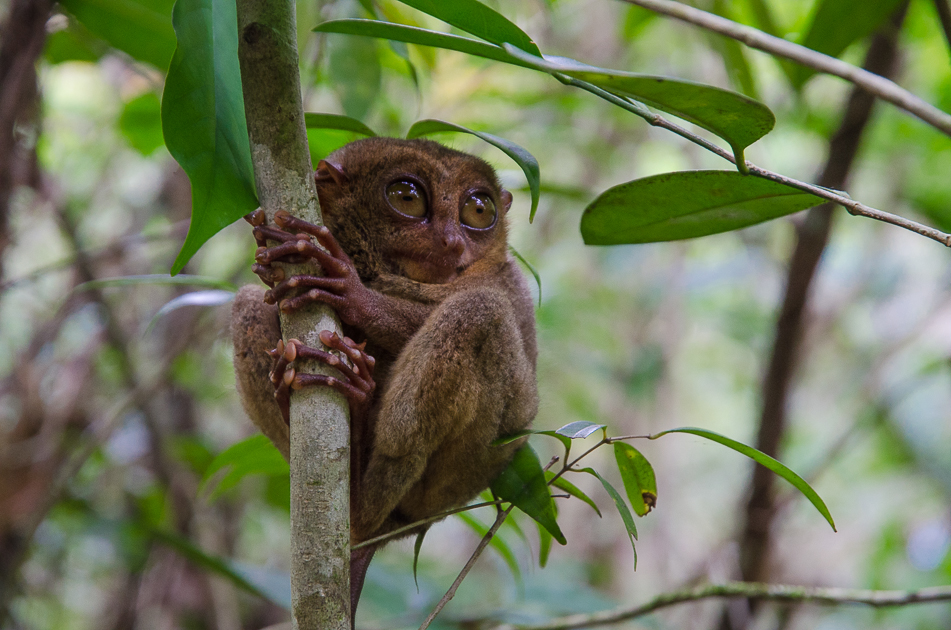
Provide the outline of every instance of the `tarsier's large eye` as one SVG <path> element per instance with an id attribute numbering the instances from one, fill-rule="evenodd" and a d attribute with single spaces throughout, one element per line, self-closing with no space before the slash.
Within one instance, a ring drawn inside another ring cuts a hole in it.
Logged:
<path id="1" fill-rule="evenodd" d="M 460 215 L 460 219 L 463 224 L 470 227 L 478 229 L 485 229 L 490 227 L 495 223 L 497 215 L 497 211 L 494 203 L 488 195 L 481 193 L 476 193 L 469 197 L 463 205 Z"/>
<path id="2" fill-rule="evenodd" d="M 401 180 L 391 184 L 387 187 L 385 192 L 388 202 L 392 208 L 401 214 L 413 217 L 422 217 L 426 215 L 427 207 L 425 193 L 419 185 L 411 181 L 405 180 Z"/>

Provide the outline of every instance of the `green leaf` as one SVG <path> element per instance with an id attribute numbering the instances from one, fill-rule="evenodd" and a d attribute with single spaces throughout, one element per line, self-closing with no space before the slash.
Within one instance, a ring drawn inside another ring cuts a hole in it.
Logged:
<path id="1" fill-rule="evenodd" d="M 145 156 L 151 155 L 155 150 L 164 145 L 161 117 L 161 104 L 157 95 L 153 92 L 148 92 L 131 100 L 125 104 L 119 119 L 119 129 L 132 147 Z"/>
<path id="2" fill-rule="evenodd" d="M 521 572 L 516 557 L 509 545 L 499 536 L 495 534 L 490 541 L 490 546 L 498 552 L 507 565 L 517 583 L 521 584 Z M 460 512 L 455 514 L 472 529 L 482 537 L 486 535 L 490 528 L 480 522 L 467 512 Z"/>
<path id="3" fill-rule="evenodd" d="M 815 507 L 829 523 L 833 530 L 836 531 L 835 524 L 827 507 L 823 501 L 810 485 L 797 474 L 780 462 L 756 449 L 714 432 L 704 429 L 692 427 L 684 427 L 664 431 L 651 436 L 650 439 L 655 439 L 671 433 L 685 433 L 699 436 L 726 446 L 752 459 L 786 480 L 799 490 Z"/>
<path id="4" fill-rule="evenodd" d="M 513 504 L 545 527 L 562 546 L 567 542 L 557 523 L 554 505 L 540 464 L 536 453 L 527 443 L 516 452 L 511 463 L 490 485 L 492 492 L 500 498 Z"/>
<path id="5" fill-rule="evenodd" d="M 44 47 L 44 57 L 47 62 L 52 65 L 68 61 L 75 61 L 96 62 L 108 50 L 108 46 L 101 40 L 92 35 L 88 30 L 75 20 L 70 20 L 68 27 L 49 34 Z"/>
<path id="6" fill-rule="evenodd" d="M 628 535 L 634 552 L 634 565 L 636 570 L 637 556 L 634 542 L 637 538 L 637 532 L 633 517 L 622 497 L 614 487 L 598 473 L 593 468 L 584 468 L 577 472 L 584 472 L 595 476 L 601 483 L 605 490 L 612 498 L 625 526 Z"/>
<path id="7" fill-rule="evenodd" d="M 593 500 L 582 491 L 563 477 L 559 477 L 552 482 L 551 480 L 556 474 L 550 471 L 546 471 L 546 479 L 554 486 L 581 500 L 586 503 L 601 517 L 603 517 L 598 507 Z"/>
<path id="8" fill-rule="evenodd" d="M 447 132 L 460 132 L 474 135 L 498 148 L 511 158 L 522 170 L 530 187 L 532 200 L 529 221 L 533 221 L 538 204 L 540 193 L 540 171 L 538 163 L 532 154 L 520 146 L 503 138 L 488 133 L 471 130 L 462 126 L 439 120 L 429 119 L 416 122 L 407 133 L 407 139 L 416 138 L 434 133 Z"/>
<path id="9" fill-rule="evenodd" d="M 418 578 L 417 576 L 418 560 L 424 537 L 428 530 L 428 527 L 419 532 L 416 538 L 414 545 L 413 570 L 414 582 L 417 589 L 417 593 L 419 593 Z"/>
<path id="10" fill-rule="evenodd" d="M 654 471 L 646 458 L 632 446 L 621 442 L 613 442 L 614 451 L 620 474 L 629 500 L 633 509 L 638 516 L 645 516 L 656 505 L 657 491 Z"/>
<path id="11" fill-rule="evenodd" d="M 202 481 L 200 493 L 209 493 L 212 500 L 234 487 L 246 476 L 256 474 L 269 476 L 284 477 L 289 475 L 289 465 L 280 453 L 266 436 L 259 434 L 235 444 L 223 451 L 209 464 Z M 220 479 L 215 479 L 217 472 L 228 469 Z"/>
<path id="12" fill-rule="evenodd" d="M 307 112 L 305 115 L 305 124 L 308 129 L 332 129 L 353 132 L 365 136 L 373 137 L 377 135 L 373 130 L 359 120 L 343 115 L 336 114 Z"/>
<path id="13" fill-rule="evenodd" d="M 547 56 L 539 59 L 507 46 L 507 52 L 539 70 L 568 76 L 592 84 L 616 95 L 631 98 L 676 116 L 710 131 L 728 142 L 736 154 L 742 155 L 743 149 L 768 133 L 775 125 L 775 117 L 765 105 L 742 94 L 708 85 L 669 77 L 640 74 L 591 66 L 567 57 Z"/>
<path id="14" fill-rule="evenodd" d="M 240 564 L 204 551 L 196 546 L 187 538 L 170 532 L 151 529 L 149 533 L 151 537 L 169 547 L 194 564 L 204 569 L 226 578 L 241 589 L 256 595 L 288 610 L 291 606 L 289 585 L 290 581 L 288 576 L 286 590 L 275 585 L 275 572 L 261 568 Z M 277 580 L 282 580 L 285 574 L 277 575 Z"/>
<path id="15" fill-rule="evenodd" d="M 319 113 L 305 113 L 305 121 L 308 140 L 308 146 L 312 160 L 315 164 L 335 150 L 355 140 L 368 136 L 372 137 L 377 135 L 371 129 L 358 120 L 342 115 Z"/>
<path id="16" fill-rule="evenodd" d="M 534 41 L 511 21 L 487 6 L 475 0 L 399 0 L 403 3 L 489 42 L 500 45 L 507 43 L 536 56 L 542 55 Z"/>
<path id="17" fill-rule="evenodd" d="M 540 523 L 536 522 L 536 524 L 539 534 L 540 547 L 539 550 L 539 566 L 543 568 L 547 565 L 547 563 L 552 545 L 552 536 Z"/>
<path id="18" fill-rule="evenodd" d="M 189 306 L 216 306 L 224 304 L 233 300 L 235 296 L 235 292 L 231 291 L 215 290 L 207 290 L 187 293 L 176 297 L 164 304 L 151 319 L 146 327 L 145 334 L 149 333 L 157 322 L 163 317 L 172 312 L 181 308 Z"/>
<path id="19" fill-rule="evenodd" d="M 162 120 L 166 146 L 190 178 L 192 189 L 192 219 L 186 240 L 172 267 L 172 273 L 177 275 L 202 244 L 223 228 L 259 206 L 256 196 L 237 54 L 237 25 L 235 4 L 226 0 L 178 0 L 173 11 L 173 22 L 178 43 L 167 77 L 162 102 Z"/>
<path id="20" fill-rule="evenodd" d="M 562 435 L 571 439 L 583 439 L 588 437 L 599 429 L 604 429 L 607 425 L 594 423 L 587 421 L 574 421 L 556 430 L 557 434 Z"/>
<path id="21" fill-rule="evenodd" d="M 509 251 L 530 271 L 536 282 L 538 289 L 538 305 L 541 306 L 542 298 L 542 288 L 540 276 L 538 272 L 533 265 L 526 260 L 515 248 L 509 245 Z"/>
<path id="22" fill-rule="evenodd" d="M 898 7 L 902 0 L 866 0 L 860 3 L 853 0 L 822 0 L 816 2 L 810 25 L 800 40 L 800 44 L 817 51 L 835 57 L 840 56 L 852 43 L 869 35 L 878 29 Z M 798 90 L 815 74 L 815 70 L 799 65 L 795 65 L 790 78 L 794 87 Z"/>
<path id="23" fill-rule="evenodd" d="M 660 174 L 620 184 L 605 191 L 585 209 L 581 223 L 581 233 L 587 245 L 609 245 L 668 241 L 699 237 L 737 229 L 786 215 L 823 203 L 823 199 L 783 184 L 733 171 L 686 171 Z"/>
<path id="24" fill-rule="evenodd" d="M 135 59 L 149 63 L 162 70 L 169 68 L 169 62 L 175 49 L 175 37 L 170 18 L 174 0 L 61 0 L 62 6 L 92 33 Z"/>
<path id="25" fill-rule="evenodd" d="M 332 87 L 337 95 L 343 109 L 348 116 L 359 119 L 365 117 L 378 97 L 382 83 L 382 71 L 377 43 L 371 40 L 350 38 L 336 38 L 329 43 L 328 72 Z"/>
<path id="26" fill-rule="evenodd" d="M 236 292 L 238 288 L 229 282 L 210 277 L 186 274 L 171 276 L 163 274 L 143 274 L 100 279 L 83 283 L 77 286 L 75 290 L 78 291 L 103 288 L 148 285 L 199 286 L 228 291 Z"/>
<path id="27" fill-rule="evenodd" d="M 314 32 L 349 34 L 367 37 L 372 37 L 456 51 L 527 68 L 533 68 L 532 64 L 519 60 L 497 46 L 468 38 L 411 26 L 374 20 L 356 19 L 340 19 L 322 23 L 313 29 Z"/>

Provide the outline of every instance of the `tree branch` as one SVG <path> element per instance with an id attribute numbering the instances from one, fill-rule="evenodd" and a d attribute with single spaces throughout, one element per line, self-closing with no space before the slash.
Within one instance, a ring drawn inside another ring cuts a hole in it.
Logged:
<path id="1" fill-rule="evenodd" d="M 762 168 L 746 160 L 745 167 L 749 174 L 785 184 L 842 206 L 853 216 L 862 216 L 897 226 L 919 234 L 951 248 L 951 235 L 909 219 L 887 212 L 870 207 L 827 188 L 797 180 Z M 649 124 L 672 132 L 736 165 L 733 154 L 705 139 L 651 111 L 642 104 L 619 97 L 592 84 L 557 73 L 552 75 L 564 84 L 586 90 L 642 118 Z"/>
<path id="2" fill-rule="evenodd" d="M 951 115 L 937 108 L 885 78 L 832 57 L 716 15 L 672 0 L 621 0 L 680 20 L 737 40 L 751 47 L 779 57 L 784 57 L 820 72 L 839 77 L 853 83 L 870 93 L 914 115 L 947 135 L 951 136 Z"/>
<path id="3" fill-rule="evenodd" d="M 350 629 L 349 471 L 350 459 L 348 408 L 342 396 L 329 388 L 309 388 L 295 392 L 291 402 L 290 425 L 292 604 L 296 628 L 303 630 Z M 300 87 L 296 33 L 295 4 L 293 0 L 241 0 L 237 2 L 239 57 L 246 114 L 258 197 L 270 220 L 280 208 L 315 224 L 321 221 L 305 129 Z M 298 338 L 307 346 L 320 347 L 319 332 L 326 329 L 343 334 L 331 308 L 322 305 L 281 316 L 284 339 Z M 298 371 L 317 371 L 313 363 Z"/>
<path id="4" fill-rule="evenodd" d="M 764 601 L 778 601 L 798 604 L 811 603 L 827 605 L 863 604 L 875 607 L 889 607 L 934 602 L 951 601 L 951 586 L 929 587 L 914 591 L 883 591 L 738 582 L 719 585 L 707 585 L 660 595 L 643 605 L 591 614 L 574 615 L 558 618 L 542 624 L 510 624 L 495 626 L 492 630 L 567 630 L 615 624 L 643 616 L 674 605 L 714 598 L 729 598 L 740 597 Z"/>

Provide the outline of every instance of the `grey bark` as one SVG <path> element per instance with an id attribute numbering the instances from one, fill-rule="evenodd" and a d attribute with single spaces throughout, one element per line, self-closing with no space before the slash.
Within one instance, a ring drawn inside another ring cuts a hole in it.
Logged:
<path id="1" fill-rule="evenodd" d="M 349 562 L 349 438 L 348 409 L 343 397 L 325 387 L 293 392 L 290 413 L 292 601 L 295 628 L 306 630 L 350 629 Z M 322 223 L 307 146 L 301 96 L 295 22 L 295 3 L 291 0 L 237 0 L 239 53 L 247 121 L 259 200 L 270 221 L 275 211 L 283 209 L 312 223 Z M 284 340 L 296 338 L 308 346 L 322 347 L 317 334 L 326 328 L 341 333 L 339 322 L 329 307 L 315 307 L 281 317 Z M 314 366 L 302 365 L 297 371 L 317 371 Z"/>

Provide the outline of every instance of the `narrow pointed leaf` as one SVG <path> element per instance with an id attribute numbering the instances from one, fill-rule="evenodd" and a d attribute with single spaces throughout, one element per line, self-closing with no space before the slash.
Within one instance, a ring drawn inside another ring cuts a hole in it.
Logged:
<path id="1" fill-rule="evenodd" d="M 256 474 L 268 476 L 285 477 L 289 475 L 289 466 L 287 462 L 266 436 L 259 434 L 235 444 L 221 452 L 209 465 L 204 474 L 200 491 L 202 493 L 210 493 L 209 498 L 213 500 L 236 485 L 247 476 Z M 226 474 L 219 479 L 215 473 L 226 469 Z"/>
<path id="2" fill-rule="evenodd" d="M 202 244 L 223 228 L 259 206 L 256 196 L 237 54 L 237 21 L 235 4 L 226 0 L 178 0 L 173 11 L 173 23 L 178 42 L 166 80 L 162 106 L 163 132 L 167 148 L 189 177 L 192 188 L 192 216 L 189 231 L 184 244 L 172 267 L 172 274 L 178 273 Z"/>
<path id="3" fill-rule="evenodd" d="M 177 534 L 150 528 L 148 534 L 157 541 L 167 546 L 197 566 L 223 577 L 242 589 L 289 610 L 291 606 L 289 577 L 287 590 L 276 588 L 273 583 L 273 575 L 262 581 L 263 574 L 248 570 L 247 566 L 209 553 L 199 548 L 186 538 Z"/>
<path id="4" fill-rule="evenodd" d="M 539 534 L 540 547 L 539 550 L 539 566 L 543 568 L 547 565 L 547 563 L 552 545 L 552 536 L 541 524 L 536 522 L 536 524 Z"/>
<path id="5" fill-rule="evenodd" d="M 614 451 L 620 474 L 629 500 L 633 509 L 638 516 L 645 516 L 656 505 L 657 492 L 654 471 L 646 458 L 632 446 L 621 442 L 614 442 Z"/>
<path id="6" fill-rule="evenodd" d="M 708 85 L 670 77 L 647 75 L 591 66 L 569 58 L 546 55 L 542 61 L 509 46 L 505 50 L 525 63 L 547 72 L 563 74 L 592 84 L 617 95 L 634 99 L 704 128 L 727 141 L 736 153 L 742 154 L 743 149 L 768 133 L 775 125 L 775 117 L 765 105 L 742 94 Z"/>
<path id="7" fill-rule="evenodd" d="M 786 480 L 799 490 L 814 506 L 827 521 L 835 532 L 836 530 L 833 519 L 825 503 L 806 481 L 793 471 L 777 460 L 754 448 L 714 432 L 704 429 L 692 427 L 684 427 L 664 431 L 651 436 L 650 439 L 655 439 L 671 433 L 685 433 L 699 436 L 726 446 L 746 456 L 767 468 Z"/>
<path id="8" fill-rule="evenodd" d="M 505 43 L 513 45 L 526 52 L 538 56 L 542 55 L 533 40 L 516 25 L 494 10 L 476 0 L 399 0 L 404 4 L 410 6 L 480 38 L 498 45 Z"/>
<path id="9" fill-rule="evenodd" d="M 373 130 L 359 120 L 344 115 L 324 113 L 307 112 L 305 115 L 305 124 L 307 129 L 330 129 L 353 132 L 362 135 L 372 137 L 377 135 Z"/>
<path id="10" fill-rule="evenodd" d="M 540 192 L 540 171 L 538 163 L 534 156 L 521 146 L 493 134 L 471 130 L 462 126 L 439 120 L 429 119 L 416 122 L 407 133 L 407 138 L 411 139 L 434 133 L 447 132 L 460 132 L 474 135 L 498 148 L 516 162 L 523 172 L 529 185 L 532 199 L 529 221 L 533 220 L 537 209 Z"/>
<path id="11" fill-rule="evenodd" d="M 513 504 L 545 527 L 562 546 L 567 542 L 557 523 L 554 506 L 545 477 L 536 453 L 527 443 L 516 452 L 511 463 L 490 485 L 492 492 L 500 498 Z"/>
<path id="12" fill-rule="evenodd" d="M 375 20 L 359 19 L 340 19 L 323 22 L 312 30 L 316 32 L 346 34 L 378 38 L 455 51 L 532 69 L 533 66 L 514 57 L 498 46 L 473 39 L 417 27 Z"/>
<path id="13" fill-rule="evenodd" d="M 165 274 L 142 274 L 100 279 L 83 283 L 77 286 L 75 290 L 79 291 L 97 288 L 119 287 L 145 285 L 198 286 L 235 292 L 237 288 L 232 283 L 212 277 L 184 274 L 173 276 Z"/>
<path id="14" fill-rule="evenodd" d="M 509 545 L 500 537 L 500 536 L 494 535 L 489 544 L 502 558 L 505 562 L 517 583 L 521 585 L 521 571 L 514 553 Z M 461 512 L 456 514 L 459 518 L 478 534 L 483 537 L 487 534 L 490 528 L 480 522 L 467 512 Z"/>
<path id="15" fill-rule="evenodd" d="M 636 569 L 637 556 L 634 542 L 637 538 L 637 531 L 632 514 L 618 491 L 594 469 L 590 468 L 585 468 L 578 471 L 587 473 L 596 477 L 601 483 L 605 490 L 611 497 L 622 520 L 631 542 L 634 553 L 634 564 Z"/>
<path id="16" fill-rule="evenodd" d="M 538 289 L 538 305 L 541 306 L 542 298 L 542 288 L 540 276 L 538 272 L 533 265 L 526 260 L 515 248 L 510 245 L 509 250 L 530 272 L 535 279 Z"/>
<path id="17" fill-rule="evenodd" d="M 417 574 L 418 560 L 424 537 L 428 530 L 428 528 L 422 530 L 417 536 L 414 545 L 413 570 L 414 583 L 415 583 L 417 589 L 417 593 L 419 593 L 418 579 Z"/>
<path id="18" fill-rule="evenodd" d="M 668 241 L 699 237 L 738 229 L 803 210 L 825 202 L 820 198 L 780 183 L 731 171 L 687 171 L 660 174 L 620 184 L 605 191 L 585 209 L 581 223 L 581 232 L 586 245 L 609 245 Z"/>
<path id="19" fill-rule="evenodd" d="M 602 514 L 595 502 L 582 491 L 563 477 L 559 477 L 552 482 L 551 480 L 556 474 L 550 471 L 546 471 L 546 477 L 551 485 L 562 490 L 586 503 L 597 513 L 600 518 Z"/>
<path id="20" fill-rule="evenodd" d="M 235 293 L 231 291 L 215 290 L 206 290 L 187 293 L 176 297 L 164 304 L 151 319 L 146 327 L 145 334 L 149 333 L 157 322 L 163 317 L 172 312 L 181 308 L 189 306 L 218 306 L 232 301 L 235 297 Z"/>
<path id="21" fill-rule="evenodd" d="M 576 421 L 563 426 L 555 431 L 557 434 L 562 435 L 571 439 L 583 439 L 588 437 L 600 429 L 604 429 L 607 425 L 594 423 L 587 421 Z"/>

